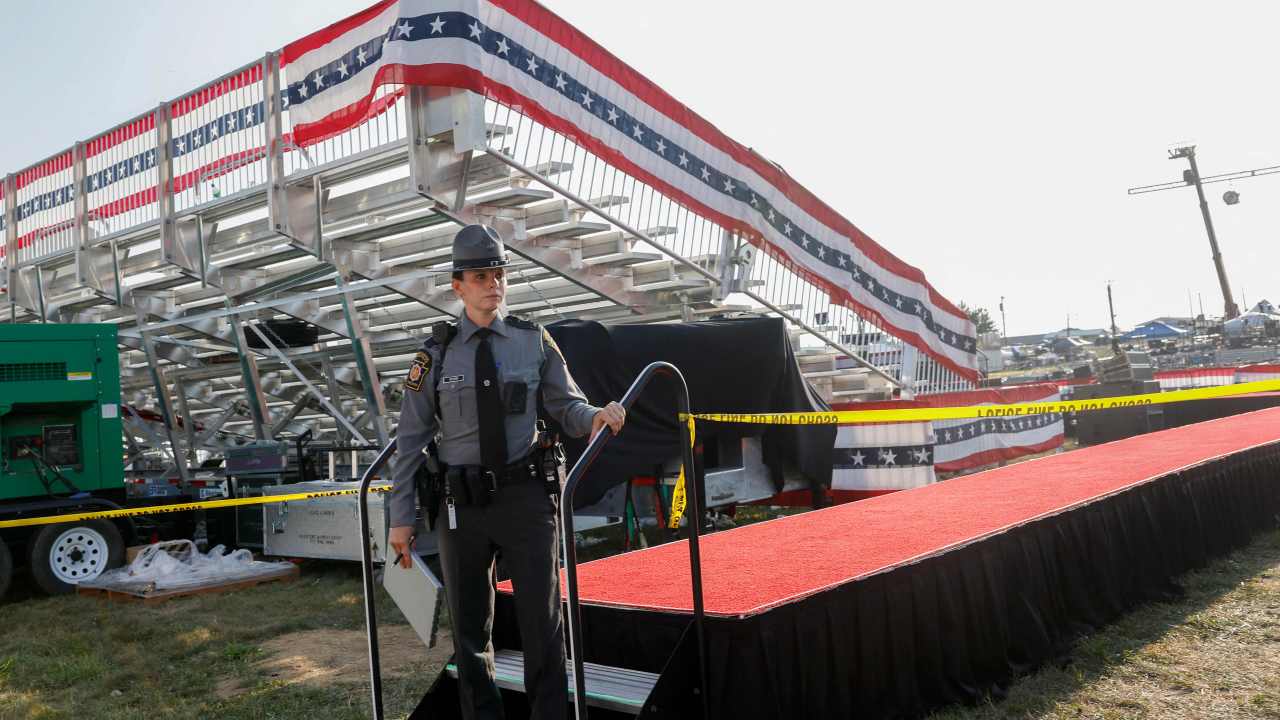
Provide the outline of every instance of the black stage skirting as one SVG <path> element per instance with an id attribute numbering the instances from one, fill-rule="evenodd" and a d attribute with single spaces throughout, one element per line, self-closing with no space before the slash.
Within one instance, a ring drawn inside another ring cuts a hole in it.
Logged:
<path id="1" fill-rule="evenodd" d="M 1272 443 L 1169 474 L 1065 512 L 1023 524 L 989 538 L 744 618 L 707 617 L 712 718 L 866 718 L 914 716 L 942 705 L 998 695 L 1013 678 L 1065 653 L 1080 634 L 1104 625 L 1138 604 L 1177 597 L 1176 577 L 1247 543 L 1254 534 L 1280 523 L 1280 445 Z M 585 605 L 587 660 L 659 673 L 689 621 L 689 615 Z M 496 639 L 499 648 L 520 646 L 509 596 L 500 595 Z"/>
<path id="2" fill-rule="evenodd" d="M 1187 425 L 1273 407 L 1280 405 L 1280 392 L 1272 392 L 1230 397 L 1217 398 L 1169 404 L 1163 407 L 1164 428 L 1180 427 Z"/>

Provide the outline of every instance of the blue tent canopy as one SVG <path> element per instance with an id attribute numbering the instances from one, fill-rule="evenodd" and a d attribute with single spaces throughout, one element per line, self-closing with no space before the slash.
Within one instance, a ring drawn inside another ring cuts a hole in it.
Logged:
<path id="1" fill-rule="evenodd" d="M 1125 340 L 1134 340 L 1168 338 L 1184 335 L 1187 331 L 1160 321 L 1151 321 L 1138 326 L 1120 337 Z"/>

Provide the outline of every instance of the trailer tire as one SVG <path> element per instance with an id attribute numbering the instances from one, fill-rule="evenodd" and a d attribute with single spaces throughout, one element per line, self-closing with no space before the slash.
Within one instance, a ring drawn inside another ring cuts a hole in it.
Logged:
<path id="1" fill-rule="evenodd" d="M 1 538 L 0 541 L 0 600 L 3 600 L 11 582 L 13 571 L 13 565 L 12 556 L 7 546 Z"/>
<path id="2" fill-rule="evenodd" d="M 123 539 L 118 528 L 110 522 L 102 520 L 89 520 L 44 526 L 35 535 L 30 545 L 29 567 L 36 585 L 50 595 L 71 593 L 80 582 L 95 578 L 106 570 L 123 564 L 125 548 Z"/>

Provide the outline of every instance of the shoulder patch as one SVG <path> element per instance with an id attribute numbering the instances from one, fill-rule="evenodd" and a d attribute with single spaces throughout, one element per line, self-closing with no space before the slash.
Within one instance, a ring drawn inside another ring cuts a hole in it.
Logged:
<path id="1" fill-rule="evenodd" d="M 413 391 L 420 391 L 423 385 L 424 380 L 428 377 L 432 362 L 431 355 L 425 351 L 419 351 L 412 362 L 404 384 L 406 388 Z"/>
<path id="2" fill-rule="evenodd" d="M 504 322 L 509 326 L 527 330 L 536 330 L 540 328 L 537 324 L 516 316 L 509 316 L 504 318 Z"/>
<path id="3" fill-rule="evenodd" d="M 546 346 L 553 351 L 563 359 L 563 353 L 548 330 L 544 328 L 542 330 L 543 339 Z"/>

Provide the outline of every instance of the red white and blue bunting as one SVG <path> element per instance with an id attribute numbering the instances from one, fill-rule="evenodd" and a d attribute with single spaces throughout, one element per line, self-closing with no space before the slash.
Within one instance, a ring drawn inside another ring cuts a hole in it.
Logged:
<path id="1" fill-rule="evenodd" d="M 1057 413 L 1022 417 L 951 420 L 941 420 L 932 422 L 935 439 L 935 462 L 939 471 L 953 472 L 966 470 L 1049 450 L 1062 446 L 1064 439 L 1064 417 Z M 1020 402 L 1049 402 L 1062 399 L 1054 386 L 1032 386 L 1030 391 L 1012 393 L 1008 391 L 991 390 L 940 395 L 989 395 L 986 399 L 950 403 L 955 405 L 1000 404 Z M 1005 399 L 1014 395 L 1018 399 Z"/>
<path id="2" fill-rule="evenodd" d="M 394 83 L 466 88 L 514 107 L 723 226 L 738 231 L 783 264 L 827 290 L 833 299 L 871 318 L 965 378 L 977 378 L 974 327 L 965 314 L 938 293 L 920 271 L 889 253 L 772 163 L 728 137 L 547 9 L 529 0 L 388 0 L 287 46 L 281 55 L 288 83 L 283 95 L 299 145 L 353 125 L 365 118 L 381 84 Z"/>
<path id="3" fill-rule="evenodd" d="M 839 490 L 881 492 L 919 487 L 935 481 L 935 472 L 961 472 L 1062 447 L 1064 440 L 1063 417 L 1059 414 L 1020 417 L 968 419 L 841 426 L 837 434 L 832 489 Z M 1054 401 L 1061 398 L 1054 383 L 1003 389 L 988 389 L 923 396 L 916 400 L 845 404 L 832 407 L 838 410 L 945 407 Z"/>
<path id="4" fill-rule="evenodd" d="M 838 427 L 833 465 L 832 491 L 882 492 L 900 490 L 923 486 L 935 482 L 934 445 L 930 424 L 926 422 L 876 425 L 852 425 Z"/>

